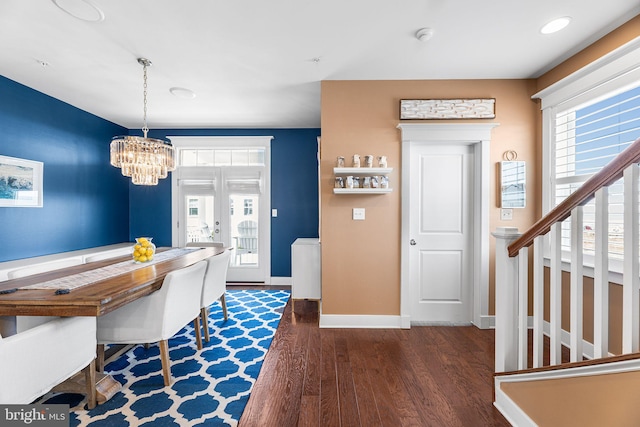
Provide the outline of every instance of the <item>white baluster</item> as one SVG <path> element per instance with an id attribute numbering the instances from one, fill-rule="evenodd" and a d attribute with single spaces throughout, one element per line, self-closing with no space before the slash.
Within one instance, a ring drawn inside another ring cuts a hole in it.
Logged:
<path id="1" fill-rule="evenodd" d="M 533 282 L 533 367 L 535 368 L 543 366 L 544 344 L 544 250 L 544 236 L 539 236 L 534 239 Z"/>
<path id="2" fill-rule="evenodd" d="M 570 290 L 570 328 L 571 332 L 570 339 L 570 362 L 581 361 L 583 356 L 583 209 L 581 205 L 572 210 L 571 217 L 571 267 Z"/>
<path id="3" fill-rule="evenodd" d="M 639 287 L 640 283 L 638 262 L 639 258 L 638 239 L 639 226 L 638 221 L 638 183 L 639 169 L 638 164 L 633 164 L 624 170 L 624 239 L 623 284 L 623 323 L 622 352 L 626 354 L 638 351 L 639 337 Z"/>
<path id="4" fill-rule="evenodd" d="M 519 250 L 518 259 L 519 264 L 518 267 L 518 328 L 519 334 L 518 341 L 519 345 L 518 354 L 518 369 L 528 369 L 527 361 L 528 353 L 528 248 L 525 247 Z"/>
<path id="5" fill-rule="evenodd" d="M 608 263 L 609 259 L 608 248 L 608 209 L 609 205 L 608 194 L 608 187 L 603 187 L 595 193 L 595 244 L 594 249 L 595 253 L 594 264 L 594 358 L 608 357 L 609 309 L 609 271 Z"/>
<path id="6" fill-rule="evenodd" d="M 562 364 L 561 351 L 562 353 L 561 328 L 562 280 L 561 249 L 561 229 L 562 223 L 558 222 L 551 226 L 550 237 L 550 365 Z"/>
<path id="7" fill-rule="evenodd" d="M 496 238 L 495 283 L 496 290 L 495 324 L 495 372 L 503 372 L 516 370 L 518 365 L 518 333 L 517 329 L 518 287 L 517 283 L 518 277 L 518 262 L 517 257 L 508 257 L 508 246 L 520 236 L 516 227 L 498 227 L 492 235 Z"/>

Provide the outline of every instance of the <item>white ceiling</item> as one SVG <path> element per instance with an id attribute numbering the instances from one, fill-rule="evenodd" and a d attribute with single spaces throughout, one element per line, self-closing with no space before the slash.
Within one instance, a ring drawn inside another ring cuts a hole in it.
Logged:
<path id="1" fill-rule="evenodd" d="M 52 0 L 0 0 L 0 74 L 127 128 L 142 128 L 142 68 L 135 59 L 142 56 L 154 62 L 149 69 L 148 123 L 150 128 L 292 128 L 320 126 L 320 80 L 464 79 L 535 78 L 639 13 L 640 0 L 229 0 L 55 0 L 75 13 L 99 17 L 90 4 L 102 11 L 105 19 L 95 22 L 82 21 L 61 10 Z M 539 34 L 540 27 L 550 19 L 570 15 L 573 21 L 564 31 L 550 35 Z M 178 98 L 169 92 L 170 87 L 188 88 L 197 94 L 193 99 Z M 429 42 L 418 41 L 414 33 L 424 26 L 435 30 Z"/>

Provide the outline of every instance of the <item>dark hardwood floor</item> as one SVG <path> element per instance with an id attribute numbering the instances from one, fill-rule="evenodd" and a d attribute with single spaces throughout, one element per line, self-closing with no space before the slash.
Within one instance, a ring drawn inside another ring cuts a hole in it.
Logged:
<path id="1" fill-rule="evenodd" d="M 319 329 L 318 324 L 318 307 L 315 301 L 296 301 L 294 315 L 289 302 L 239 424 L 240 427 L 267 426 L 287 427 L 296 426 L 330 427 L 413 426 L 510 426 L 492 404 L 492 387 L 494 330 L 481 330 L 474 327 L 414 327 L 409 330 L 384 329 Z"/>

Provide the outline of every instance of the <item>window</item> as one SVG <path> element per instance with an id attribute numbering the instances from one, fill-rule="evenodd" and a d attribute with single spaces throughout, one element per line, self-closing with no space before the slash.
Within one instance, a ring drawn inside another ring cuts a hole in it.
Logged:
<path id="1" fill-rule="evenodd" d="M 244 214 L 245 216 L 252 215 L 253 213 L 253 200 L 251 199 L 244 199 Z"/>
<path id="2" fill-rule="evenodd" d="M 184 149 L 180 150 L 180 166 L 265 166 L 265 148 L 239 148 L 229 149 L 221 148 L 211 149 L 195 148 L 193 149 Z"/>
<path id="3" fill-rule="evenodd" d="M 189 199 L 188 203 L 189 207 L 188 208 L 188 212 L 189 216 L 198 216 L 198 210 L 199 200 L 197 199 Z"/>
<path id="4" fill-rule="evenodd" d="M 551 169 L 551 206 L 557 205 L 640 137 L 640 81 L 634 86 L 621 91 L 613 92 L 562 111 L 557 108 L 554 118 L 552 154 L 554 162 Z M 624 203 L 622 178 L 609 188 L 609 258 L 623 258 L 623 215 Z M 592 201 L 584 207 L 584 228 L 583 233 L 585 253 L 593 253 L 595 232 L 595 205 Z M 563 222 L 562 241 L 563 250 L 570 250 L 570 220 Z"/>

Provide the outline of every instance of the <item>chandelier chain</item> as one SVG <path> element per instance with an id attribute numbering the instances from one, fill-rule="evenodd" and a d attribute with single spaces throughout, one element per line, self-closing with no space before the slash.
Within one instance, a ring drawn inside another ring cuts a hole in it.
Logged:
<path id="1" fill-rule="evenodd" d="M 148 129 L 147 122 L 147 63 L 143 63 L 143 112 L 144 110 L 143 119 L 143 126 L 142 130 L 145 138 L 147 138 Z"/>

